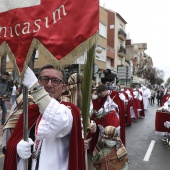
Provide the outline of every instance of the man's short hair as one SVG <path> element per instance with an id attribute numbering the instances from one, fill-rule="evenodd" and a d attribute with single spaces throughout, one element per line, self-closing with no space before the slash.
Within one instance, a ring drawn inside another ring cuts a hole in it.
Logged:
<path id="1" fill-rule="evenodd" d="M 10 74 L 8 72 L 4 72 L 3 75 L 9 76 Z"/>
<path id="2" fill-rule="evenodd" d="M 97 86 L 97 92 L 98 94 L 106 90 L 107 90 L 106 86 L 102 84 L 102 85 Z"/>
<path id="3" fill-rule="evenodd" d="M 50 64 L 48 64 L 44 66 L 39 70 L 38 77 L 39 79 L 39 76 L 42 70 L 47 69 L 55 69 L 59 71 L 61 71 L 61 72 L 63 76 L 63 82 L 66 83 L 67 83 L 65 71 L 61 69 L 57 68 L 56 68 L 52 65 Z"/>

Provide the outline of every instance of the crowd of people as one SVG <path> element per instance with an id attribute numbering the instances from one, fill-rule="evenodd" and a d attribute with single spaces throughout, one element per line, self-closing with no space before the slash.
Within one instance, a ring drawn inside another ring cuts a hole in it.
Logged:
<path id="1" fill-rule="evenodd" d="M 77 84 L 82 82 L 82 76 L 75 73 L 67 80 L 63 71 L 55 68 L 51 65 L 45 65 L 41 69 L 37 78 L 31 69 L 28 67 L 24 75 L 22 84 L 29 89 L 28 123 L 29 136 L 27 141 L 23 141 L 23 93 L 17 98 L 17 87 L 14 81 L 9 92 L 8 81 L 9 74 L 5 73 L 1 78 L 0 83 L 4 89 L 0 93 L 3 98 L 1 99 L 2 115 L 1 123 L 5 125 L 3 133 L 2 149 L 5 156 L 4 163 L 4 170 L 21 170 L 24 166 L 24 160 L 28 158 L 28 169 L 33 170 L 44 170 L 48 169 L 73 170 L 81 170 L 86 169 L 85 160 L 85 151 L 87 148 L 88 154 L 92 154 L 91 167 L 92 170 L 110 169 L 115 170 L 128 170 L 128 164 L 129 164 L 125 141 L 125 127 L 132 124 L 132 119 L 137 119 L 140 117 L 145 117 L 145 113 L 148 109 L 149 104 L 155 104 L 155 97 L 158 105 L 163 106 L 165 110 L 170 97 L 165 99 L 165 92 L 161 86 L 157 91 L 153 88 L 149 89 L 148 85 L 136 84 L 133 89 L 130 83 L 117 85 L 111 84 L 108 82 L 104 83 L 92 83 L 91 103 L 89 110 L 89 120 L 86 137 L 83 136 L 82 117 L 80 109 L 76 106 L 81 98 L 81 86 Z M 12 106 L 10 114 L 5 123 L 6 115 L 4 109 L 3 102 L 8 93 L 11 93 L 11 104 Z M 170 90 L 167 88 L 167 96 Z M 47 159 L 48 156 L 53 159 Z M 16 96 L 14 98 L 14 91 Z"/>
<path id="2" fill-rule="evenodd" d="M 158 87 L 159 88 L 150 87 L 146 84 L 136 84 L 133 89 L 128 82 L 126 85 L 122 84 L 116 86 L 108 83 L 103 84 L 99 83 L 96 88 L 96 92 L 93 93 L 92 98 L 92 105 L 91 112 L 92 114 L 91 119 L 95 120 L 98 125 L 100 125 L 100 129 L 106 126 L 111 125 L 116 127 L 119 135 L 124 143 L 124 126 L 131 125 L 133 119 L 137 119 L 140 117 L 145 117 L 145 114 L 148 109 L 149 104 L 157 106 L 157 108 L 164 112 L 170 112 L 170 88 L 168 84 Z M 170 140 L 166 132 L 162 140 L 170 147 Z M 166 121 L 166 127 L 169 128 L 170 126 L 170 122 Z M 113 118 L 113 115 L 117 115 L 117 118 Z M 112 112 L 115 111 L 115 113 Z"/>

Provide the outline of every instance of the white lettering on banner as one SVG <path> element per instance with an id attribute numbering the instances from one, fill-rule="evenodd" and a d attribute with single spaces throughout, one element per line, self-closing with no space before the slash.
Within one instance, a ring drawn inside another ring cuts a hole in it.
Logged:
<path id="1" fill-rule="evenodd" d="M 12 27 L 10 27 L 0 26 L 0 37 L 4 38 L 9 37 L 20 36 L 22 33 L 22 35 L 29 34 L 33 32 L 34 33 L 40 31 L 41 27 L 45 26 L 43 27 L 47 28 L 51 26 L 48 24 L 52 22 L 49 22 L 49 19 L 52 19 L 54 25 L 55 24 L 56 24 L 58 19 L 58 21 L 62 19 L 62 17 L 67 15 L 67 13 L 65 9 L 64 5 L 61 5 L 60 7 L 53 12 L 51 17 L 48 17 L 48 16 L 43 19 L 37 19 L 34 21 L 33 21 L 32 26 L 30 22 L 18 23 Z M 61 15 L 62 13 L 62 16 Z"/>
<path id="2" fill-rule="evenodd" d="M 34 21 L 34 24 L 37 28 L 37 30 L 33 30 L 34 33 L 39 31 L 40 29 L 40 25 L 36 22 L 41 22 L 41 19 L 38 19 Z"/>
<path id="3" fill-rule="evenodd" d="M 41 3 L 41 1 L 39 0 L 0 0 L 0 12 L 5 12 L 13 9 L 22 8 L 34 6 L 40 5 Z"/>
<path id="4" fill-rule="evenodd" d="M 21 35 L 17 32 L 17 27 L 20 27 L 20 24 L 16 24 L 15 27 L 15 32 L 17 36 Z"/>

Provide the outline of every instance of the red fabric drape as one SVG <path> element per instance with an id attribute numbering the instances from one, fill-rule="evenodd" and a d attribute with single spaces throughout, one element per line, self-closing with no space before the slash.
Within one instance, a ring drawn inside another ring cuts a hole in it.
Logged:
<path id="1" fill-rule="evenodd" d="M 155 122 L 155 130 L 159 132 L 166 132 L 170 133 L 170 128 L 166 128 L 164 125 L 164 122 L 169 121 L 170 121 L 170 114 L 169 113 L 161 112 L 157 111 L 156 113 Z"/>
<path id="2" fill-rule="evenodd" d="M 167 94 L 163 96 L 160 104 L 161 104 L 162 107 L 166 101 L 170 98 L 170 95 L 168 94 Z"/>
<path id="3" fill-rule="evenodd" d="M 21 72 L 30 47 L 31 43 L 34 38 L 40 41 L 51 53 L 54 57 L 60 60 L 82 43 L 89 38 L 95 34 L 99 29 L 99 0 L 90 1 L 92 0 L 59 0 L 55 1 L 41 0 L 39 5 L 28 7 L 17 8 L 9 10 L 5 12 L 1 12 L 1 6 L 0 9 L 0 25 L 3 29 L 0 32 L 0 46 L 3 42 L 7 42 L 12 52 L 16 58 L 17 64 Z M 1 5 L 4 6 L 9 6 L 6 1 L 3 1 Z M 15 1 L 12 2 L 15 3 Z"/>
<path id="4" fill-rule="evenodd" d="M 3 170 L 17 170 L 17 154 L 16 147 L 19 142 L 23 137 L 23 114 L 22 114 L 19 119 L 14 129 L 10 138 L 9 139 L 7 144 L 5 157 Z M 34 105 L 30 105 L 28 111 L 28 129 L 29 129 L 34 125 L 40 114 L 37 105 L 33 104 Z"/>
<path id="5" fill-rule="evenodd" d="M 69 170 L 85 170 L 85 159 L 84 144 L 84 140 L 82 139 L 82 135 L 81 130 L 82 132 L 81 119 L 80 112 L 76 106 L 70 103 L 65 102 L 61 102 L 67 106 L 70 106 L 72 110 L 73 119 L 73 123 L 70 140 L 69 160 Z M 23 137 L 23 115 L 21 115 L 11 136 L 7 144 L 7 148 L 5 157 L 4 166 L 3 170 L 17 170 L 17 156 L 16 147 L 18 143 Z M 34 104 L 35 105 L 30 105 L 28 109 L 28 128 L 30 129 L 35 123 L 39 116 L 40 115 L 38 106 Z"/>

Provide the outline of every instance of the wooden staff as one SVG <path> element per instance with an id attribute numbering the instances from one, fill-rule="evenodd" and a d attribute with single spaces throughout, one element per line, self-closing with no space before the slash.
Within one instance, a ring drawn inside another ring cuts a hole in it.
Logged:
<path id="1" fill-rule="evenodd" d="M 23 137 L 24 141 L 28 141 L 28 88 L 25 86 L 23 86 Z M 28 64 L 31 69 L 35 68 L 34 67 L 34 62 L 36 51 L 36 49 L 34 49 L 33 53 L 30 60 L 30 63 Z M 28 159 L 25 159 L 24 162 L 24 170 L 28 170 Z"/>
<path id="2" fill-rule="evenodd" d="M 23 86 L 23 137 L 24 141 L 28 141 L 28 88 L 25 86 Z M 24 162 L 24 170 L 28 170 L 28 159 L 25 159 Z"/>

